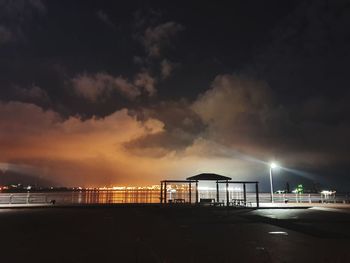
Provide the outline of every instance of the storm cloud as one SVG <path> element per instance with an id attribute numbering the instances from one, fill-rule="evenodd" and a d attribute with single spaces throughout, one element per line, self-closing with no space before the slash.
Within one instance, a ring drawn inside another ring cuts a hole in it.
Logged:
<path id="1" fill-rule="evenodd" d="M 170 9 L 160 3 L 139 5 L 129 2 L 122 5 L 112 2 L 86 6 L 46 1 L 0 1 L 0 122 L 0 162 L 3 167 L 43 178 L 58 184 L 94 186 L 138 183 L 142 184 L 157 183 L 160 178 L 182 178 L 193 173 L 210 171 L 229 175 L 235 178 L 251 178 L 264 181 L 267 168 L 265 162 L 276 159 L 285 166 L 312 172 L 321 178 L 338 178 L 339 185 L 345 180 L 349 165 L 350 99 L 348 65 L 349 57 L 349 6 L 347 1 L 295 1 L 283 2 L 270 0 L 249 5 L 242 1 L 197 7 L 199 3 L 174 4 Z M 268 15 L 260 10 L 269 10 Z"/>

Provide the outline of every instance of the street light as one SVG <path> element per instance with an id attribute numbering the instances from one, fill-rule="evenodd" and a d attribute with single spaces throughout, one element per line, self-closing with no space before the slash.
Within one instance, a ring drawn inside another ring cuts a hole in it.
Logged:
<path id="1" fill-rule="evenodd" d="M 273 192 L 273 183 L 272 174 L 272 170 L 277 167 L 277 164 L 272 162 L 271 164 L 270 162 L 270 182 L 271 198 L 271 203 L 274 203 Z"/>

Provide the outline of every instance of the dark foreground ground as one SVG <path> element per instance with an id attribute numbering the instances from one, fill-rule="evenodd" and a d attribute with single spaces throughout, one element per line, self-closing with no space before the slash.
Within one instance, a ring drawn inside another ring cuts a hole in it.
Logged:
<path id="1" fill-rule="evenodd" d="M 110 207 L 5 209 L 0 209 L 0 262 L 109 262 L 350 262 L 350 216 L 349 211 L 305 209 L 265 209 L 257 210 L 210 208 L 142 206 L 116 206 Z"/>

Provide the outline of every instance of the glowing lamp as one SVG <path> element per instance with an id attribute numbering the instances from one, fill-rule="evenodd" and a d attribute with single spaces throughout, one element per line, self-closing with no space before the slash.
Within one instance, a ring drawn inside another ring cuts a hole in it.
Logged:
<path id="1" fill-rule="evenodd" d="M 277 167 L 277 164 L 272 162 L 270 165 L 270 168 L 273 169 Z"/>

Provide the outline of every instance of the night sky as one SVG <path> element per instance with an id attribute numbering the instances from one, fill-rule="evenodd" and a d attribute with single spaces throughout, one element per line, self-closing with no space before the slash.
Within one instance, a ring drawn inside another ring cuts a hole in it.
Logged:
<path id="1" fill-rule="evenodd" d="M 283 188 L 287 180 L 292 185 L 304 182 L 309 188 L 317 186 L 347 191 L 350 187 L 350 90 L 350 0 L 274 1 L 86 1 L 0 0 L 0 183 L 25 180 L 32 183 L 71 186 L 138 185 L 156 184 L 161 179 L 178 179 L 202 172 L 213 172 L 230 176 L 237 180 L 257 180 L 268 190 L 268 166 L 263 162 L 277 161 L 282 167 L 274 173 L 276 188 Z"/>

